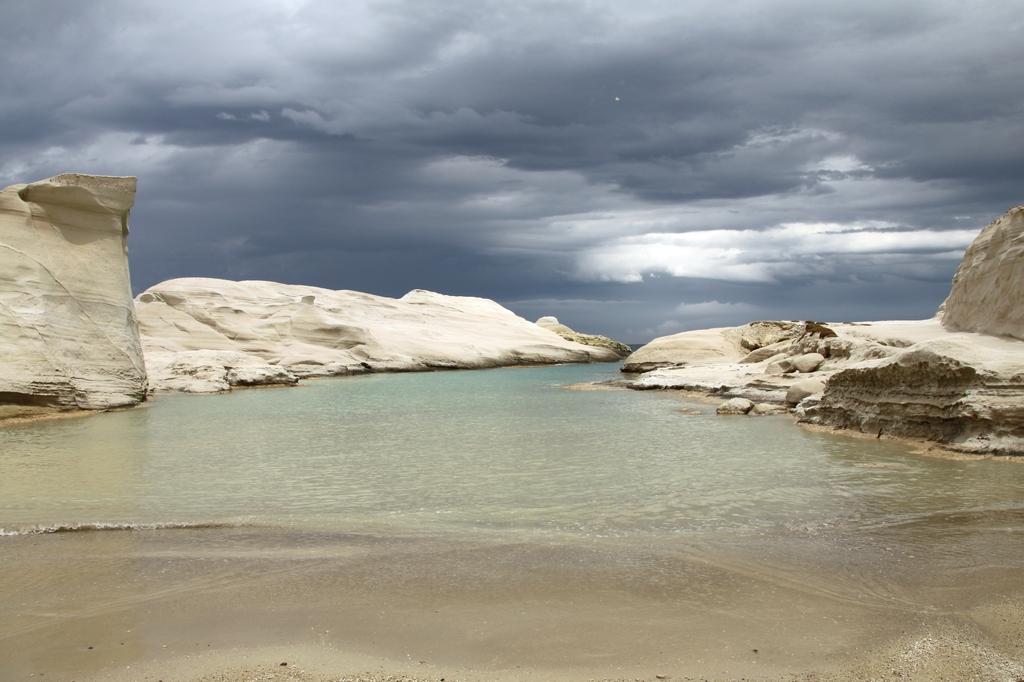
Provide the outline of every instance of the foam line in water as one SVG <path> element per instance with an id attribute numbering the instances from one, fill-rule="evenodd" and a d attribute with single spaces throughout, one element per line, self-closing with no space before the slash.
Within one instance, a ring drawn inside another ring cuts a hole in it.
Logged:
<path id="1" fill-rule="evenodd" d="M 38 525 L 25 528 L 8 529 L 0 527 L 0 536 L 17 536 L 47 534 L 102 531 L 138 531 L 190 529 L 222 529 L 252 527 L 255 523 L 243 521 L 199 521 L 195 522 L 158 522 L 144 523 L 122 522 L 90 522 L 44 525 Z"/>

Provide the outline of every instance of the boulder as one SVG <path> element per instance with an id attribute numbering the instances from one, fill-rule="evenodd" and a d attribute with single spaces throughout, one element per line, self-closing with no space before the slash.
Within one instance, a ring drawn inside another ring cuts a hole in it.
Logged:
<path id="1" fill-rule="evenodd" d="M 696 364 L 712 364 L 738 362 L 749 352 L 740 345 L 741 328 L 715 328 L 706 330 L 688 331 L 657 338 L 630 354 L 624 361 L 621 372 L 632 373 L 645 372 L 660 368 Z"/>
<path id="2" fill-rule="evenodd" d="M 720 404 L 715 412 L 720 415 L 744 415 L 751 411 L 754 407 L 754 403 L 748 399 L 736 397 L 728 400 Z"/>
<path id="3" fill-rule="evenodd" d="M 785 414 L 789 412 L 786 406 L 772 403 L 765 403 L 761 402 L 754 405 L 749 414 L 757 416 L 767 416 Z"/>
<path id="4" fill-rule="evenodd" d="M 4 351 L 0 367 L 0 417 L 68 409 L 102 409 L 132 405 L 146 399 L 147 379 L 132 300 L 127 255 L 128 219 L 136 191 L 136 178 L 64 174 L 41 181 L 11 186 L 0 192 L 0 345 Z"/>
<path id="5" fill-rule="evenodd" d="M 798 372 L 805 373 L 815 372 L 825 361 L 824 356 L 818 353 L 808 353 L 796 357 L 792 359 L 792 365 Z"/>
<path id="6" fill-rule="evenodd" d="M 819 379 L 803 379 L 794 383 L 787 389 L 786 396 L 786 402 L 792 405 L 798 404 L 802 400 L 810 396 L 823 392 L 825 388 L 825 382 Z"/>

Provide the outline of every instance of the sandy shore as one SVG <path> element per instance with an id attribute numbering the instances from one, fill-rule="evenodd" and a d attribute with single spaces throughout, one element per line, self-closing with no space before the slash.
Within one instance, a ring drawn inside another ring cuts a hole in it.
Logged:
<path id="1" fill-rule="evenodd" d="M 425 661 L 393 660 L 363 656 L 334 649 L 302 647 L 270 647 L 211 652 L 142 663 L 120 669 L 109 669 L 96 676 L 80 679 L 86 682 L 132 682 L 138 680 L 187 680 L 191 682 L 418 682 L 482 682 L 487 680 L 553 682 L 561 680 L 656 681 L 739 680 L 776 680 L 787 682 L 835 682 L 849 680 L 892 680 L 953 681 L 966 680 L 1018 682 L 1024 672 L 1023 660 L 982 642 L 986 635 L 981 629 L 947 626 L 931 628 L 915 636 L 906 636 L 858 659 L 846 661 L 829 671 L 774 673 L 752 664 L 747 670 L 727 676 L 701 674 L 691 668 L 626 676 L 606 677 L 599 671 L 583 669 L 535 669 L 527 665 L 513 669 L 467 669 Z M 979 611 L 979 620 L 1000 621 L 1007 650 L 1024 650 L 1024 612 L 1019 604 L 1003 604 Z"/>
<path id="2" fill-rule="evenodd" d="M 896 552 L 838 541 L 824 554 L 818 541 L 763 542 L 739 550 L 725 546 L 663 542 L 649 548 L 615 541 L 522 543 L 417 537 L 389 538 L 239 529 L 75 533 L 4 538 L 0 588 L 0 653 L 5 679 L 75 680 L 85 682 L 143 680 L 620 680 L 692 679 L 841 680 L 845 679 L 1016 680 L 1024 676 L 1024 587 L 1020 579 L 1020 538 L 1004 529 L 1020 524 L 1014 517 L 942 520 L 924 528 L 924 535 L 946 537 L 945 548 L 921 541 Z M 886 530 L 879 542 L 923 535 L 921 526 Z"/>

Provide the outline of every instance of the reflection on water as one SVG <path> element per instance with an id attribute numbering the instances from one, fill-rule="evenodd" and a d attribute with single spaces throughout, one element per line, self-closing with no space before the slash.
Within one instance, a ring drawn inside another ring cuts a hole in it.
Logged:
<path id="1" fill-rule="evenodd" d="M 914 456 L 899 444 L 829 436 L 793 427 L 788 418 L 724 418 L 704 407 L 699 415 L 680 415 L 678 395 L 646 392 L 562 390 L 563 385 L 614 376 L 615 367 L 598 365 L 421 374 L 379 375 L 312 382 L 294 389 L 240 391 L 226 396 L 162 396 L 144 408 L 82 419 L 17 426 L 0 430 L 0 527 L 9 533 L 53 525 L 235 523 L 353 531 L 514 533 L 602 537 L 812 535 L 827 532 L 925 526 L 935 533 L 954 533 L 977 514 L 1020 529 L 1024 495 L 1024 466 L 998 461 L 954 461 Z"/>

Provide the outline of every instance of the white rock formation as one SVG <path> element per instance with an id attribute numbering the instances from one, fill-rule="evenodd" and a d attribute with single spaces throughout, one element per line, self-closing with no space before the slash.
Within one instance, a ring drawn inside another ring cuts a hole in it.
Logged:
<path id="1" fill-rule="evenodd" d="M 732 398 L 719 405 L 716 409 L 716 414 L 723 415 L 745 415 L 751 411 L 755 405 L 752 401 L 744 398 Z"/>
<path id="2" fill-rule="evenodd" d="M 815 372 L 824 362 L 825 358 L 822 354 L 814 352 L 797 356 L 792 359 L 792 365 L 798 372 L 805 373 Z"/>
<path id="3" fill-rule="evenodd" d="M 825 382 L 820 379 L 800 379 L 788 387 L 786 394 L 786 402 L 792 405 L 796 405 L 806 398 L 822 393 L 825 388 Z"/>
<path id="4" fill-rule="evenodd" d="M 536 321 L 536 325 L 554 332 L 563 338 L 567 340 L 586 345 L 609 349 L 613 351 L 620 357 L 628 356 L 632 352 L 629 346 L 605 336 L 578 332 L 563 324 L 555 316 L 543 316 Z"/>
<path id="5" fill-rule="evenodd" d="M 127 256 L 128 215 L 134 200 L 136 178 L 65 174 L 37 182 L 10 186 L 0 192 L 0 343 L 4 352 L 0 365 L 0 416 L 64 409 L 101 409 L 135 404 L 146 397 L 146 377 L 132 301 Z"/>
<path id="6" fill-rule="evenodd" d="M 718 353 L 698 345 L 699 362 L 686 363 L 687 356 L 673 355 L 674 365 L 643 373 L 627 383 L 633 389 L 679 389 L 728 398 L 745 398 L 758 403 L 799 405 L 798 416 L 804 422 L 880 435 L 929 440 L 963 452 L 983 454 L 1024 454 L 1024 342 L 1009 338 L 965 332 L 950 332 L 936 320 L 827 325 L 836 336 L 796 338 L 783 344 L 784 348 L 759 362 L 737 362 L 734 341 L 741 327 L 729 334 L 717 329 L 690 336 L 721 339 Z M 826 358 L 812 378 L 796 372 L 794 361 L 812 349 Z"/>
<path id="7" fill-rule="evenodd" d="M 625 359 L 623 370 L 647 372 L 627 383 L 635 389 L 669 388 L 695 391 L 730 398 L 745 398 L 759 403 L 750 413 L 762 412 L 761 403 L 794 405 L 800 421 L 881 436 L 905 437 L 937 442 L 948 448 L 970 453 L 1024 455 L 1024 206 L 1017 207 L 985 228 L 969 248 L 955 276 L 949 296 L 935 319 L 910 322 L 872 322 L 823 325 L 809 322 L 797 333 L 786 323 L 760 323 L 733 328 L 692 331 L 657 339 Z M 796 372 L 815 372 L 813 379 Z"/>
<path id="8" fill-rule="evenodd" d="M 971 331 L 1024 339 L 1024 205 L 1012 209 L 984 229 L 968 249 L 954 277 L 951 291 L 942 308 L 942 320 L 944 325 L 952 330 Z"/>
<path id="9" fill-rule="evenodd" d="M 716 328 L 683 332 L 654 339 L 627 357 L 622 368 L 623 373 L 640 373 L 667 367 L 705 364 L 709 363 L 749 361 L 748 357 L 759 353 L 765 359 L 780 351 L 765 350 L 782 345 L 803 332 L 804 326 L 798 323 L 769 321 L 756 321 L 740 327 Z"/>
<path id="10" fill-rule="evenodd" d="M 771 416 L 785 414 L 789 412 L 786 406 L 770 403 L 756 403 L 748 414 L 755 416 Z"/>
<path id="11" fill-rule="evenodd" d="M 567 362 L 612 361 L 620 358 L 612 349 L 576 344 L 515 315 L 495 302 L 479 298 L 448 296 L 415 289 L 398 300 L 364 293 L 257 281 L 236 282 L 216 279 L 188 278 L 165 281 L 137 296 L 137 311 L 151 384 L 155 390 L 220 391 L 235 385 L 266 383 L 291 383 L 301 377 L 350 374 L 371 371 L 405 371 Z"/>
<path id="12" fill-rule="evenodd" d="M 638 349 L 625 359 L 622 371 L 629 373 L 642 373 L 662 368 L 712 364 L 727 362 L 738 362 L 748 353 L 740 345 L 741 333 L 739 329 L 731 327 L 689 331 L 657 338 Z"/>
<path id="13" fill-rule="evenodd" d="M 801 416 L 804 421 L 839 428 L 852 429 L 873 435 L 885 435 L 937 441 L 951 448 L 968 453 L 1024 455 L 1024 342 L 977 334 L 946 332 L 915 343 L 885 359 L 855 363 L 831 375 L 819 402 L 806 408 Z"/>

